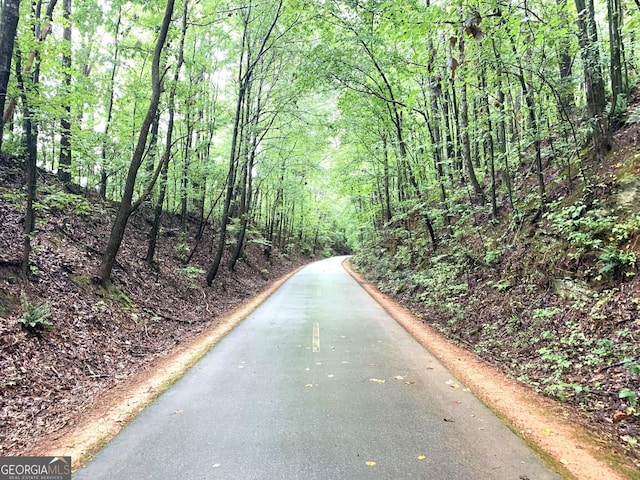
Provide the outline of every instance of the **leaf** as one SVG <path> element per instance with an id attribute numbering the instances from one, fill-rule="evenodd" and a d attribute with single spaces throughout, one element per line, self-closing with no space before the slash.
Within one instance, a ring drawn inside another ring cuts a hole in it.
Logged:
<path id="1" fill-rule="evenodd" d="M 456 383 L 452 380 L 451 379 L 447 381 L 446 384 L 455 389 L 460 388 L 460 385 Z"/>
<path id="2" fill-rule="evenodd" d="M 311 388 L 315 385 L 311 384 L 306 384 L 305 387 L 310 388 Z"/>
<path id="3" fill-rule="evenodd" d="M 416 458 L 419 460 L 423 460 L 426 459 L 426 456 L 424 455 L 420 455 Z"/>
<path id="4" fill-rule="evenodd" d="M 381 384 L 385 383 L 385 380 L 382 379 L 372 378 L 371 377 L 370 382 L 372 382 Z"/>
<path id="5" fill-rule="evenodd" d="M 397 380 L 403 380 L 407 377 L 406 376 L 402 376 L 399 375 L 392 377 Z"/>
<path id="6" fill-rule="evenodd" d="M 374 461 L 368 461 L 364 463 L 368 466 L 375 466 L 376 464 L 376 462 Z"/>

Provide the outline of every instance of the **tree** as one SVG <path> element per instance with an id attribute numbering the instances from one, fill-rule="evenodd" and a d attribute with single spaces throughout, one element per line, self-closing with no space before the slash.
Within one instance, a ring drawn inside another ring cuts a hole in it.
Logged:
<path id="1" fill-rule="evenodd" d="M 3 0 L 2 17 L 0 23 L 0 152 L 2 148 L 2 142 L 4 130 L 4 119 L 3 114 L 5 106 L 8 89 L 13 52 L 19 18 L 19 14 L 20 0 Z"/>
<path id="2" fill-rule="evenodd" d="M 606 101 L 603 72 L 601 67 L 595 11 L 593 0 L 575 0 L 576 9 L 578 13 L 577 22 L 579 30 L 579 40 L 583 64 L 585 84 L 585 92 L 587 104 L 587 113 L 592 133 L 591 137 L 596 157 L 602 159 L 611 147 L 611 132 L 608 117 L 605 113 Z"/>
<path id="3" fill-rule="evenodd" d="M 71 0 L 63 0 L 64 24 L 64 31 L 63 35 L 65 43 L 65 53 L 63 54 L 62 63 L 64 71 L 64 80 L 63 85 L 64 99 L 62 107 L 63 114 L 60 119 L 60 150 L 58 170 L 58 177 L 64 184 L 70 184 L 71 180 L 71 160 L 72 156 L 71 147 L 71 68 L 72 64 L 71 43 L 72 38 L 71 15 Z"/>
<path id="4" fill-rule="evenodd" d="M 275 31 L 283 13 L 283 2 L 280 0 L 261 13 L 259 5 L 254 5 L 253 0 L 249 0 L 248 4 L 240 11 L 242 34 L 241 47 L 237 75 L 238 88 L 229 158 L 229 167 L 226 180 L 226 191 L 220 225 L 220 231 L 215 256 L 206 276 L 207 285 L 211 286 L 220 266 L 224 254 L 229 224 L 231 217 L 231 208 L 236 182 L 239 158 L 242 146 L 241 134 L 244 127 L 243 120 L 243 115 L 249 99 L 256 69 L 259 63 L 283 34 Z"/>
<path id="5" fill-rule="evenodd" d="M 154 218 L 151 230 L 149 234 L 149 240 L 146 261 L 149 266 L 153 264 L 157 241 L 157 237 L 160 229 L 161 219 L 167 186 L 167 181 L 168 169 L 173 143 L 173 135 L 175 115 L 175 103 L 176 91 L 182 66 L 184 62 L 184 46 L 188 25 L 187 21 L 188 5 L 188 1 L 184 1 L 182 20 L 182 27 L 177 62 L 172 83 L 170 89 L 168 103 L 169 114 L 164 152 L 161 158 L 159 191 L 154 210 Z"/>
<path id="6" fill-rule="evenodd" d="M 124 192 L 113 223 L 108 241 L 98 272 L 98 279 L 103 288 L 111 288 L 111 273 L 124 236 L 129 217 L 137 209 L 150 193 L 159 173 L 159 169 L 145 190 L 134 204 L 133 199 L 137 175 L 143 160 L 150 128 L 155 117 L 159 105 L 162 87 L 162 78 L 160 68 L 161 58 L 171 22 L 175 0 L 167 0 L 164 16 L 156 42 L 153 55 L 151 81 L 152 93 L 148 108 L 139 132 L 137 143 L 130 163 L 124 188 Z"/>

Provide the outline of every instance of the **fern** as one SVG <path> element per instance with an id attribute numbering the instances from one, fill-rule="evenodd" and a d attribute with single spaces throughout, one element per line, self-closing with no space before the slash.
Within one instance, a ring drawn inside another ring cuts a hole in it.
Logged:
<path id="1" fill-rule="evenodd" d="M 48 320 L 51 314 L 50 305 L 49 303 L 34 303 L 30 301 L 24 293 L 21 296 L 21 305 L 23 310 L 23 314 L 20 321 L 24 328 L 30 331 L 49 330 L 54 327 Z"/>
<path id="2" fill-rule="evenodd" d="M 630 114 L 626 122 L 626 123 L 630 125 L 633 124 L 640 123 L 640 106 L 639 106 L 632 109 Z"/>

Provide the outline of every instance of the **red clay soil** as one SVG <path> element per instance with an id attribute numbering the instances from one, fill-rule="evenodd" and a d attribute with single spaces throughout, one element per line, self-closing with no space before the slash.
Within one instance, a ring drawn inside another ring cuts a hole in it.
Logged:
<path id="1" fill-rule="evenodd" d="M 558 403 L 537 393 L 508 377 L 472 353 L 451 343 L 436 330 L 414 316 L 405 308 L 394 301 L 391 297 L 380 292 L 376 287 L 355 271 L 345 261 L 345 266 L 349 272 L 385 310 L 481 400 L 509 425 L 511 429 L 544 455 L 569 478 L 580 480 L 620 480 L 628 478 L 616 468 L 615 462 L 607 458 L 607 449 L 576 423 L 566 411 L 560 409 Z"/>

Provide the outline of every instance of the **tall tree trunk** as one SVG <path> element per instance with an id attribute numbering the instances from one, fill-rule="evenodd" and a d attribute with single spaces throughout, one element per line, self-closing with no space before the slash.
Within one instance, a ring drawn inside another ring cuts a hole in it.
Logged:
<path id="1" fill-rule="evenodd" d="M 620 113 L 624 105 L 620 98 L 625 92 L 623 80 L 622 63 L 622 51 L 623 47 L 622 34 L 623 16 L 621 0 L 607 0 L 607 4 L 609 31 L 610 57 L 611 92 L 612 92 L 611 105 L 609 116 L 613 117 Z"/>
<path id="2" fill-rule="evenodd" d="M 122 21 L 122 6 L 119 4 L 114 38 L 115 46 L 114 57 L 110 75 L 108 101 L 107 104 L 107 115 L 103 135 L 101 151 L 101 157 L 102 163 L 100 166 L 100 186 L 99 190 L 101 198 L 106 199 L 107 191 L 107 184 L 110 174 L 107 165 L 108 164 L 107 151 L 109 135 L 109 131 L 113 117 L 113 113 L 115 90 L 115 78 L 118 67 L 118 60 L 120 49 L 119 34 Z"/>
<path id="3" fill-rule="evenodd" d="M 386 132 L 382 131 L 381 135 L 383 143 L 383 180 L 384 202 L 384 221 L 389 222 L 392 217 L 391 199 L 390 190 L 390 183 L 389 160 L 387 139 Z"/>
<path id="4" fill-rule="evenodd" d="M 486 130 L 483 135 L 485 139 L 485 148 L 487 156 L 491 182 L 490 187 L 492 214 L 494 221 L 498 216 L 497 197 L 495 159 L 495 152 L 493 124 L 490 112 L 489 101 L 487 91 L 487 81 L 485 68 L 482 68 L 480 74 L 480 87 L 483 94 L 481 98 L 481 105 L 482 111 L 486 116 Z"/>
<path id="5" fill-rule="evenodd" d="M 269 22 L 265 32 L 254 45 L 250 42 L 252 34 L 250 30 L 257 19 L 252 14 L 253 5 L 250 1 L 243 19 L 242 51 L 239 63 L 238 78 L 239 86 L 231 144 L 231 148 L 225 200 L 222 215 L 216 255 L 207 273 L 206 280 L 207 285 L 211 286 L 221 264 L 226 242 L 232 200 L 234 192 L 237 170 L 237 163 L 239 155 L 240 120 L 243 113 L 243 107 L 256 66 L 270 49 L 270 44 L 274 30 L 282 15 L 283 1 L 279 0 L 275 6 L 273 16 Z"/>
<path id="6" fill-rule="evenodd" d="M 182 231 L 186 231 L 189 212 L 189 173 L 191 161 L 190 160 L 190 155 L 193 138 L 193 125 L 191 124 L 189 118 L 190 116 L 187 112 L 186 116 L 187 128 L 187 132 L 184 146 L 183 157 L 183 165 L 180 186 L 180 201 L 181 207 L 180 211 L 181 215 L 181 227 Z"/>
<path id="7" fill-rule="evenodd" d="M 187 21 L 188 5 L 188 1 L 185 0 L 183 8 L 182 25 L 182 29 L 177 63 L 170 91 L 168 103 L 169 113 L 166 136 L 165 149 L 161 160 L 162 166 L 161 166 L 159 190 L 154 211 L 154 220 L 149 235 L 149 240 L 147 252 L 145 260 L 149 267 L 153 265 L 158 235 L 160 229 L 164 200 L 166 195 L 168 170 L 171 154 L 174 125 L 175 111 L 175 100 L 180 71 L 184 61 L 184 44 L 188 26 Z M 158 115 L 156 115 L 156 120 L 158 119 Z"/>
<path id="8" fill-rule="evenodd" d="M 115 260 L 124 236 L 129 217 L 144 198 L 143 194 L 133 206 L 132 202 L 137 175 L 143 159 L 150 128 L 157 111 L 161 94 L 161 81 L 160 64 L 161 56 L 166 40 L 172 16 L 175 0 L 167 0 L 167 3 L 163 20 L 154 51 L 152 66 L 152 94 L 145 118 L 141 126 L 139 136 L 129 168 L 124 191 L 116 216 L 112 226 L 107 246 L 102 258 L 98 273 L 99 282 L 105 288 L 109 288 L 111 284 L 111 274 Z"/>
<path id="9" fill-rule="evenodd" d="M 233 197 L 236 176 L 238 140 L 244 99 L 247 86 L 246 82 L 251 79 L 248 77 L 241 83 L 237 100 L 229 164 L 226 182 L 226 193 L 224 202 L 217 248 L 215 257 L 207 273 L 206 280 L 207 285 L 211 286 L 220 266 L 224 252 L 226 242 L 231 204 Z"/>
<path id="10" fill-rule="evenodd" d="M 64 99 L 62 108 L 63 112 L 60 121 L 60 149 L 58 169 L 58 177 L 63 184 L 71 184 L 71 164 L 72 160 L 71 139 L 71 89 L 72 41 L 71 12 L 71 0 L 63 0 L 63 8 L 64 26 L 63 35 L 65 52 L 63 53 L 62 63 L 64 71 Z"/>
<path id="11" fill-rule="evenodd" d="M 25 141 L 26 157 L 24 165 L 25 177 L 27 194 L 27 198 L 23 230 L 23 253 L 21 269 L 23 278 L 28 278 L 30 273 L 30 264 L 31 242 L 32 236 L 35 231 L 35 214 L 34 203 L 36 199 L 37 165 L 37 138 L 33 129 L 32 114 L 21 66 L 21 56 L 18 51 L 17 60 L 17 78 L 21 94 L 24 112 L 23 119 L 23 126 L 25 134 Z"/>
<path id="12" fill-rule="evenodd" d="M 608 118 L 605 114 L 606 102 L 604 79 L 600 61 L 600 57 L 594 5 L 593 0 L 574 0 L 578 14 L 577 21 L 579 29 L 579 41 L 584 68 L 585 88 L 588 120 L 592 126 L 592 139 L 594 147 L 594 152 L 598 160 L 602 160 L 611 147 L 612 138 Z"/>
<path id="13" fill-rule="evenodd" d="M 486 199 L 485 194 L 480 184 L 476 175 L 475 170 L 471 156 L 471 149 L 469 131 L 468 101 L 467 96 L 467 85 L 462 73 L 460 76 L 460 107 L 459 111 L 460 133 L 460 141 L 462 149 L 462 156 L 469 180 L 473 189 L 474 197 L 475 201 L 482 205 L 486 204 Z M 460 63 L 463 63 L 465 54 L 464 35 L 460 35 L 458 42 L 460 55 Z"/>
<path id="14" fill-rule="evenodd" d="M 563 37 L 560 42 L 559 49 L 559 66 L 560 80 L 559 84 L 560 98 L 560 103 L 565 112 L 571 112 L 575 106 L 574 95 L 574 90 L 571 78 L 573 71 L 573 58 L 571 54 L 571 41 Z M 556 0 L 559 10 L 559 15 L 564 25 L 569 26 L 569 16 L 566 10 L 567 0 Z M 495 50 L 495 42 L 494 44 L 494 52 Z"/>
<path id="15" fill-rule="evenodd" d="M 6 101 L 7 91 L 10 75 L 13 52 L 19 17 L 20 0 L 3 0 L 2 16 L 0 22 L 0 152 L 2 148 L 2 143 L 5 121 L 2 114 L 4 111 Z"/>

